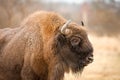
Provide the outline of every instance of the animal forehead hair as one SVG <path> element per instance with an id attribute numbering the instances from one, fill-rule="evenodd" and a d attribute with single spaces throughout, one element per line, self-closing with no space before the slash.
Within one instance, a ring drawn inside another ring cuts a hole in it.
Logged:
<path id="1" fill-rule="evenodd" d="M 81 31 L 86 31 L 86 28 L 77 24 L 73 22 L 70 24 L 69 23 L 69 28 L 74 29 Z"/>
<path id="2" fill-rule="evenodd" d="M 72 32 L 71 36 L 72 35 L 73 35 L 77 34 L 83 36 L 87 36 L 87 32 L 86 28 L 82 27 L 83 26 L 73 25 L 69 25 L 68 30 L 69 28 Z"/>

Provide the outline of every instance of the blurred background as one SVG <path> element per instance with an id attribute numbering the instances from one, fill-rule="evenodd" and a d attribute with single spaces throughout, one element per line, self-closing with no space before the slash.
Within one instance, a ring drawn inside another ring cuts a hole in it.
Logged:
<path id="1" fill-rule="evenodd" d="M 67 73 L 65 76 L 65 80 L 120 80 L 120 0 L 0 0 L 0 29 L 9 27 L 13 28 L 14 27 L 18 27 L 25 17 L 26 17 L 30 14 L 36 11 L 42 10 L 53 11 L 58 13 L 65 17 L 67 19 L 71 19 L 79 24 L 80 24 L 81 21 L 84 21 L 85 25 L 88 30 L 89 37 L 93 45 L 94 49 L 94 62 L 86 67 L 83 72 L 81 76 L 79 76 L 79 75 L 75 77 L 71 74 L 68 75 Z"/>

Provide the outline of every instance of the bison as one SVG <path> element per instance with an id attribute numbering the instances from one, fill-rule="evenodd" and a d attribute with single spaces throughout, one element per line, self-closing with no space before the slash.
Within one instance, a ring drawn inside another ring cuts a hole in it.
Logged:
<path id="1" fill-rule="evenodd" d="M 14 28 L 10 28 L 0 29 L 0 80 L 63 80 L 65 72 L 69 73 L 70 70 L 74 73 L 81 72 L 85 66 L 86 66 L 93 61 L 93 48 L 87 36 L 87 34 L 82 21 L 82 25 L 79 25 L 74 22 L 70 20 L 67 20 L 58 14 L 53 12 L 42 11 L 38 11 L 29 16 L 21 23 L 20 27 Z"/>

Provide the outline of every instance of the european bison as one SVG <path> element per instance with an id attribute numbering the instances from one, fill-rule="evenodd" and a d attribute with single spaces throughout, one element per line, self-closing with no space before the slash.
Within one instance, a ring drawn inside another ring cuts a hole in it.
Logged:
<path id="1" fill-rule="evenodd" d="M 0 29 L 0 80 L 63 80 L 64 74 L 65 72 L 69 72 L 70 70 L 74 73 L 83 71 L 84 66 L 85 66 L 93 61 L 93 49 L 90 42 L 89 42 L 86 31 L 85 30 L 83 26 L 82 28 L 83 22 L 81 26 L 75 23 L 65 19 L 61 16 L 53 12 L 41 11 L 35 13 L 31 15 L 22 22 L 21 26 L 16 28 L 10 29 L 8 28 L 4 29 Z"/>

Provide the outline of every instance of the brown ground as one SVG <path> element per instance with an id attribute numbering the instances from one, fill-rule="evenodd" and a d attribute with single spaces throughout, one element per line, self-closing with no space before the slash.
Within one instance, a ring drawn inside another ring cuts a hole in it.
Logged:
<path id="1" fill-rule="evenodd" d="M 83 72 L 81 76 L 78 76 L 76 77 L 71 74 L 68 75 L 68 73 L 65 77 L 65 80 L 120 80 L 120 37 L 115 38 L 111 37 L 99 37 L 92 35 L 93 36 L 89 36 L 94 47 L 94 62 L 86 67 Z"/>

